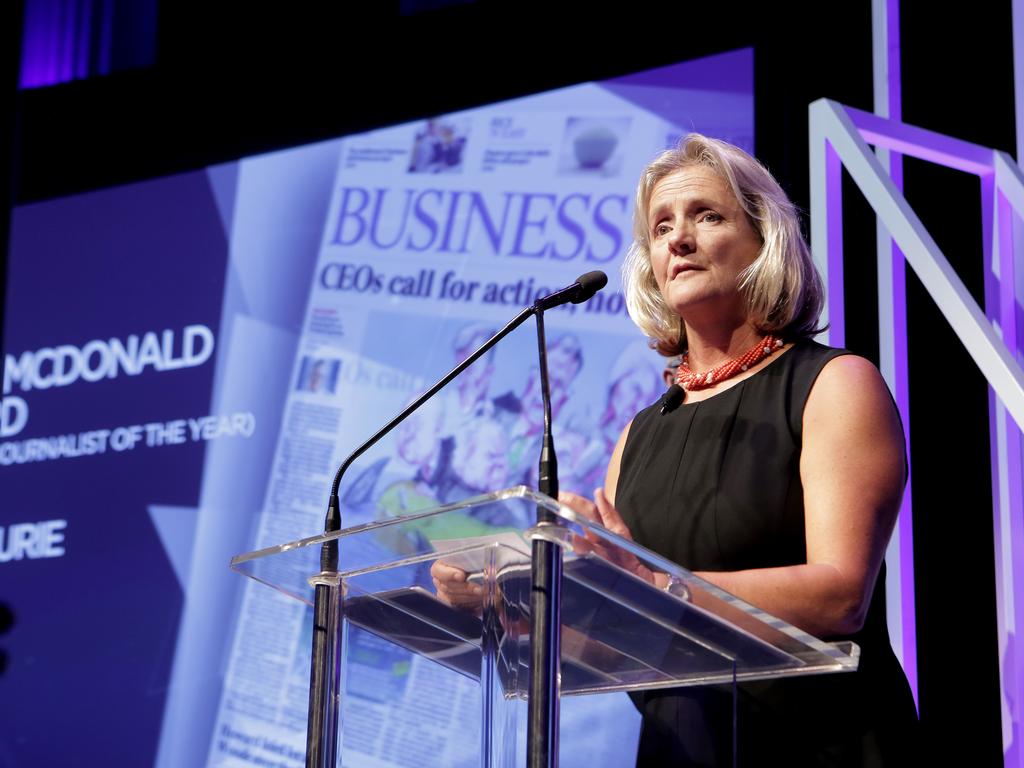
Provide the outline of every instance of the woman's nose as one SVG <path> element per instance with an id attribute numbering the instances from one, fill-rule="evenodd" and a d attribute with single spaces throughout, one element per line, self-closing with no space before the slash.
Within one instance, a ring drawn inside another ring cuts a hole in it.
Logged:
<path id="1" fill-rule="evenodd" d="M 691 253 L 695 248 L 694 234 L 691 228 L 684 224 L 674 228 L 669 239 L 669 244 L 670 248 L 674 253 L 685 254 Z"/>

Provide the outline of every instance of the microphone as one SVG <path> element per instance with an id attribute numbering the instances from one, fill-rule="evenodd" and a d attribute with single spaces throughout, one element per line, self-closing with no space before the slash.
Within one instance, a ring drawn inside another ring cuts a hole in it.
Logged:
<path id="1" fill-rule="evenodd" d="M 598 291 L 605 287 L 608 281 L 607 275 L 599 269 L 582 275 L 571 285 L 540 298 L 534 303 L 534 308 L 543 311 L 568 303 L 578 304 L 587 301 Z"/>
<path id="2" fill-rule="evenodd" d="M 580 303 L 587 300 L 607 284 L 607 277 L 602 271 L 594 271 L 583 275 L 572 285 L 541 298 L 526 308 L 446 375 L 351 453 L 337 470 L 332 483 L 324 529 L 328 534 L 341 528 L 341 511 L 338 493 L 342 476 L 355 460 L 503 338 L 533 315 L 537 321 L 541 356 L 542 390 L 545 396 L 546 441 L 542 450 L 541 487 L 551 495 L 557 495 L 557 466 L 550 434 L 550 401 L 546 376 L 546 358 L 544 354 L 543 311 L 567 303 Z M 323 734 L 332 730 L 331 721 L 337 721 L 337 699 L 325 700 L 325 682 L 331 667 L 327 630 L 330 607 L 329 587 L 321 582 L 315 586 L 309 703 L 307 726 L 307 766 L 333 761 L 333 753 L 325 758 L 320 751 Z M 321 571 L 328 574 L 338 572 L 338 543 L 336 539 L 322 543 L 321 551 Z M 533 627 L 542 630 L 544 621 L 534 621 Z M 548 550 L 558 547 L 550 542 L 543 542 Z M 550 594 L 551 585 L 548 580 L 545 587 Z"/>
<path id="3" fill-rule="evenodd" d="M 664 415 L 669 412 L 674 411 L 683 401 L 685 397 L 685 391 L 678 383 L 674 383 L 664 394 L 661 399 L 661 405 L 660 414 Z"/>
<path id="4" fill-rule="evenodd" d="M 316 583 L 314 594 L 314 621 L 311 644 L 310 681 L 307 723 L 306 765 L 334 764 L 334 754 L 330 745 L 324 746 L 324 734 L 333 732 L 338 716 L 339 699 L 327 695 L 327 681 L 333 670 L 328 631 L 332 607 L 331 588 L 325 583 Z M 341 513 L 339 489 L 342 476 L 354 461 L 502 339 L 532 316 L 542 314 L 533 307 L 527 307 L 416 400 L 353 451 L 338 468 L 332 483 L 324 526 L 325 534 L 341 529 Z M 339 565 L 338 540 L 334 539 L 321 544 L 321 571 L 326 574 L 336 573 Z"/>

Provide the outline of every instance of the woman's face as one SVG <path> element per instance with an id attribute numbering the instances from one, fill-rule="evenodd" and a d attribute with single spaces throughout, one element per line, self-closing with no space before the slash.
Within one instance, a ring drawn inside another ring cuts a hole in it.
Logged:
<path id="1" fill-rule="evenodd" d="M 701 165 L 679 170 L 665 177 L 653 189 L 648 210 L 648 226 L 651 264 L 657 284 L 668 307 L 685 320 L 688 314 L 714 312 L 718 316 L 745 317 L 746 311 L 737 284 L 740 273 L 754 261 L 761 247 L 761 239 L 726 182 L 711 170 Z"/>

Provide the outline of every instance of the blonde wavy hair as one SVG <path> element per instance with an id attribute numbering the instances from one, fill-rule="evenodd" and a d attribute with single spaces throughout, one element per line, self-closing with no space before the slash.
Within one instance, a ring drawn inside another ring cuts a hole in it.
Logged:
<path id="1" fill-rule="evenodd" d="M 643 171 L 636 192 L 633 227 L 634 241 L 628 250 L 622 267 L 623 283 L 629 314 L 661 354 L 672 357 L 686 349 L 685 331 L 681 318 L 668 308 L 657 285 L 650 261 L 649 203 L 655 187 L 662 179 L 679 170 L 698 166 L 708 168 L 727 183 L 758 234 L 762 244 L 756 259 L 739 275 L 738 288 L 746 299 L 748 320 L 761 332 L 779 335 L 789 339 L 811 336 L 821 331 L 819 320 L 823 305 L 824 289 L 801 230 L 798 211 L 769 171 L 757 160 L 739 148 L 726 142 L 692 133 L 682 139 L 678 147 L 662 152 Z"/>

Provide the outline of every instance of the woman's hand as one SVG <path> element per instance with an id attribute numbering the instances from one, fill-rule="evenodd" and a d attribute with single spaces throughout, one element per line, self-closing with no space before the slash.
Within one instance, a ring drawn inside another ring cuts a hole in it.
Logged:
<path id="1" fill-rule="evenodd" d="M 604 559 L 645 580 L 660 587 L 667 583 L 667 577 L 662 574 L 655 574 L 635 556 L 614 546 L 588 529 L 584 537 L 573 536 L 573 550 L 578 554 L 596 553 Z M 593 502 L 579 495 L 567 492 L 560 492 L 558 500 L 581 516 L 593 522 L 598 523 L 611 532 L 629 541 L 633 541 L 630 531 L 618 511 L 608 499 L 603 489 L 595 489 Z"/>
<path id="2" fill-rule="evenodd" d="M 444 602 L 456 608 L 476 611 L 483 605 L 483 585 L 468 582 L 468 574 L 461 569 L 438 560 L 431 565 L 431 575 L 438 597 Z"/>

